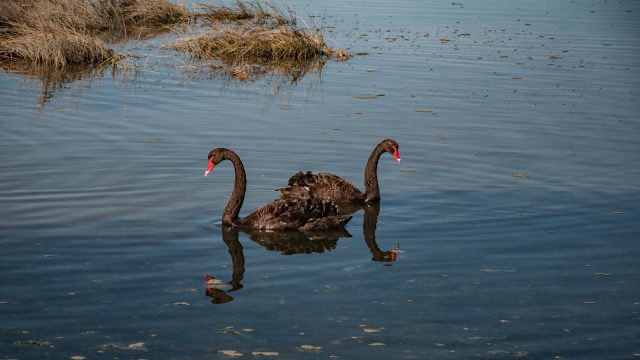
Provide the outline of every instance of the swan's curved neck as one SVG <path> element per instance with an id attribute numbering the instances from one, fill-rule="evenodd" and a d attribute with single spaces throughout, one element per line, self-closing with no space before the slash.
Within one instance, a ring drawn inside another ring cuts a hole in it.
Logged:
<path id="1" fill-rule="evenodd" d="M 377 202 L 380 198 L 379 185 L 378 187 L 377 169 L 378 161 L 381 155 L 386 151 L 382 142 L 375 147 L 370 156 L 368 160 L 366 165 L 364 174 L 365 188 L 365 202 Z"/>
<path id="2" fill-rule="evenodd" d="M 239 212 L 243 203 L 246 189 L 246 173 L 242 162 L 236 153 L 228 149 L 224 151 L 222 159 L 225 160 L 230 160 L 233 164 L 235 172 L 235 176 L 234 189 L 224 210 L 222 220 L 223 225 L 234 225 L 237 221 Z"/>

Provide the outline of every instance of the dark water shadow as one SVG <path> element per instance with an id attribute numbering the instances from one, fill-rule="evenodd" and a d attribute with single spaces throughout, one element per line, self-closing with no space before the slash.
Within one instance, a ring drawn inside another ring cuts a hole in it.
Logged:
<path id="1" fill-rule="evenodd" d="M 222 239 L 227 246 L 232 263 L 232 278 L 227 284 L 210 275 L 205 276 L 205 296 L 212 298 L 211 302 L 215 304 L 227 303 L 234 299 L 231 293 L 243 288 L 242 281 L 245 271 L 245 259 L 242 245 L 239 240 L 239 231 L 249 234 L 249 238 L 269 251 L 277 251 L 284 255 L 322 253 L 335 249 L 338 241 L 342 237 L 351 237 L 350 233 L 344 229 L 335 231 L 307 233 L 296 231 L 264 231 L 248 229 L 243 229 L 221 226 Z M 363 233 L 366 244 L 372 256 L 371 261 L 382 262 L 389 264 L 396 260 L 396 250 L 382 251 L 376 241 L 376 235 L 377 221 L 380 209 L 379 203 L 374 205 L 366 205 L 352 208 L 354 212 L 360 209 L 364 209 Z"/>

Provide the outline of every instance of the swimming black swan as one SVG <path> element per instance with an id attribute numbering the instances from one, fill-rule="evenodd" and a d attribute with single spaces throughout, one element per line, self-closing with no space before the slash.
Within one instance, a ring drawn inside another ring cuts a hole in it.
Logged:
<path id="1" fill-rule="evenodd" d="M 332 202 L 309 198 L 305 199 L 285 198 L 278 199 L 254 211 L 244 218 L 239 218 L 238 214 L 243 203 L 246 189 L 246 175 L 243 164 L 238 155 L 231 150 L 223 148 L 217 148 L 210 151 L 208 155 L 208 165 L 205 176 L 213 170 L 214 166 L 225 160 L 230 160 L 233 164 L 235 171 L 235 178 L 234 189 L 224 210 L 222 220 L 223 225 L 245 228 L 272 230 L 287 230 L 320 231 L 342 228 L 350 220 L 352 216 L 338 215 L 336 207 Z"/>
<path id="2" fill-rule="evenodd" d="M 300 172 L 292 176 L 289 180 L 288 187 L 277 190 L 281 192 L 281 198 L 306 199 L 312 198 L 322 200 L 329 201 L 340 204 L 362 204 L 375 203 L 380 200 L 380 194 L 377 176 L 377 169 L 378 161 L 381 155 L 386 152 L 392 154 L 395 159 L 400 163 L 399 145 L 395 140 L 387 139 L 379 143 L 373 150 L 367 162 L 364 173 L 365 189 L 364 194 L 349 181 L 334 174 L 321 172 L 317 174 Z"/>

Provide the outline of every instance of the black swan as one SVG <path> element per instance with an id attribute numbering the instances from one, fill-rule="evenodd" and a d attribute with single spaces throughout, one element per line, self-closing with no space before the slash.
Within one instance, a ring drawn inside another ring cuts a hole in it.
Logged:
<path id="1" fill-rule="evenodd" d="M 342 204 L 364 204 L 375 203 L 380 200 L 380 194 L 377 176 L 377 169 L 378 161 L 381 155 L 386 152 L 392 154 L 395 159 L 400 163 L 399 145 L 395 140 L 387 139 L 379 143 L 373 150 L 366 164 L 364 175 L 365 189 L 364 194 L 349 181 L 334 174 L 321 172 L 317 174 L 300 172 L 294 175 L 289 179 L 288 187 L 279 189 L 282 198 L 305 199 L 312 198 Z"/>
<path id="2" fill-rule="evenodd" d="M 235 178 L 234 189 L 224 210 L 222 220 L 223 225 L 236 227 L 269 230 L 287 230 L 320 231 L 342 228 L 350 220 L 352 216 L 338 215 L 336 207 L 332 202 L 309 198 L 307 199 L 282 198 L 265 205 L 243 218 L 237 217 L 244 200 L 246 188 L 246 175 L 243 164 L 238 155 L 231 150 L 223 148 L 217 148 L 210 151 L 208 155 L 208 165 L 205 176 L 209 174 L 217 164 L 225 160 L 231 160 L 235 170 Z"/>

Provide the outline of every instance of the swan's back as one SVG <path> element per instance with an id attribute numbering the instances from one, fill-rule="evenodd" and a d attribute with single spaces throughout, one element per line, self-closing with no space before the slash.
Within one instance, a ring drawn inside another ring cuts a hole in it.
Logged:
<path id="1" fill-rule="evenodd" d="M 281 198 L 302 199 L 315 199 L 334 202 L 339 204 L 364 202 L 364 194 L 348 180 L 333 174 L 324 172 L 314 174 L 310 171 L 305 173 L 299 172 L 289 178 L 288 187 L 279 189 L 282 196 Z"/>

